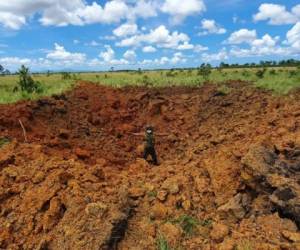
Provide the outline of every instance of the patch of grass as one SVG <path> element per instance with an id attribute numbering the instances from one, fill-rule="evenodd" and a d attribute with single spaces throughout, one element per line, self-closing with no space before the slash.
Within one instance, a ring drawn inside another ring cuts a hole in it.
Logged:
<path id="1" fill-rule="evenodd" d="M 157 191 L 149 191 L 147 194 L 148 197 L 150 198 L 154 197 L 154 199 L 157 195 Z"/>
<path id="2" fill-rule="evenodd" d="M 195 218 L 191 216 L 187 215 L 183 215 L 179 217 L 179 218 L 172 221 L 171 222 L 175 224 L 178 224 L 182 229 L 187 236 L 192 236 L 196 231 L 198 225 L 200 225 L 200 222 Z"/>
<path id="3" fill-rule="evenodd" d="M 159 236 L 156 241 L 157 250 L 172 250 L 171 247 L 170 247 L 168 242 L 163 235 L 159 235 Z"/>
<path id="4" fill-rule="evenodd" d="M 220 95 L 225 95 L 223 96 L 230 94 L 231 90 L 231 88 L 223 84 L 222 86 L 221 84 L 221 86 L 217 88 L 217 90 Z"/>
<path id="5" fill-rule="evenodd" d="M 254 249 L 251 242 L 248 240 L 242 240 L 235 248 L 235 250 L 254 250 Z"/>
<path id="6" fill-rule="evenodd" d="M 50 96 L 54 94 L 59 94 L 68 90 L 75 86 L 78 80 L 89 81 L 113 87 L 136 86 L 162 87 L 167 86 L 180 86 L 197 87 L 202 85 L 205 80 L 203 76 L 198 75 L 199 69 L 187 70 L 161 70 L 151 71 L 129 72 L 108 72 L 80 73 L 72 74 L 71 77 L 62 77 L 62 73 L 40 74 L 33 74 L 32 77 L 34 81 L 40 82 L 42 93 L 35 93 L 23 94 L 22 91 L 14 91 L 18 85 L 18 75 L 9 75 L 0 77 L 0 103 L 13 103 L 20 100 L 31 99 L 31 100 L 40 98 L 44 96 Z M 204 76 L 208 76 L 211 83 L 216 83 L 220 84 L 232 80 L 240 80 L 250 82 L 257 87 L 270 90 L 277 94 L 287 94 L 292 90 L 300 87 L 299 69 L 295 67 L 289 68 L 269 68 L 265 71 L 263 68 L 247 69 L 243 68 L 237 69 L 210 69 L 210 73 Z M 263 73 L 262 78 L 256 75 L 257 70 Z"/>
<path id="7" fill-rule="evenodd" d="M 10 139 L 9 139 L 5 137 L 0 137 L 0 148 L 1 148 L 5 145 L 9 143 L 10 143 Z"/>

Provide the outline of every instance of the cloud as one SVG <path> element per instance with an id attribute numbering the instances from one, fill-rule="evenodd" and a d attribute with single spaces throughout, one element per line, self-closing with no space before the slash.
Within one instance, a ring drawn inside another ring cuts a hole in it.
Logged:
<path id="1" fill-rule="evenodd" d="M 127 47 L 138 46 L 142 44 L 151 44 L 156 46 L 160 48 L 177 49 L 180 45 L 186 46 L 190 40 L 189 36 L 183 33 L 180 33 L 176 31 L 172 32 L 171 32 L 163 25 L 162 25 L 146 34 L 134 35 L 134 36 L 124 39 L 117 43 L 116 44 L 117 46 L 122 47 Z"/>
<path id="2" fill-rule="evenodd" d="M 111 47 L 110 45 L 105 45 L 106 50 L 105 52 L 101 52 L 99 55 L 99 57 L 103 59 L 105 62 L 109 62 L 113 60 L 115 56 L 115 52 L 114 51 Z"/>
<path id="3" fill-rule="evenodd" d="M 47 59 L 56 60 L 61 61 L 67 64 L 71 64 L 82 63 L 86 60 L 86 55 L 81 53 L 73 53 L 66 51 L 64 47 L 56 43 L 55 44 L 55 49 L 49 52 L 46 56 Z"/>
<path id="4" fill-rule="evenodd" d="M 92 60 L 90 63 L 90 65 L 96 66 L 97 65 L 124 65 L 129 64 L 129 62 L 126 58 L 116 59 L 115 56 L 115 52 L 111 47 L 110 45 L 105 45 L 105 51 L 100 53 L 99 56 L 103 61 L 101 61 L 97 58 Z M 125 56 L 128 58 L 133 55 L 134 52 L 127 51 L 124 55 Z"/>
<path id="5" fill-rule="evenodd" d="M 298 22 L 292 27 L 293 28 L 289 30 L 286 35 L 287 40 L 286 43 L 290 45 L 292 48 L 298 52 L 300 52 L 300 22 Z"/>
<path id="6" fill-rule="evenodd" d="M 230 36 L 226 42 L 226 43 L 231 44 L 235 44 L 250 43 L 254 41 L 256 39 L 257 35 L 256 30 L 240 29 L 240 30 L 233 32 Z"/>
<path id="7" fill-rule="evenodd" d="M 90 41 L 92 42 L 85 43 L 85 46 L 89 46 L 94 47 L 101 46 L 102 44 L 94 40 Z"/>
<path id="8" fill-rule="evenodd" d="M 202 54 L 202 60 L 205 62 L 222 61 L 229 59 L 228 54 L 225 48 L 222 49 L 222 50 L 217 53 L 211 53 L 213 54 L 206 53 Z"/>
<path id="9" fill-rule="evenodd" d="M 187 60 L 184 55 L 180 52 L 175 52 L 172 57 L 166 57 L 166 56 L 152 60 L 147 59 L 140 62 L 138 62 L 138 64 L 143 65 L 152 65 L 150 66 L 157 65 L 164 65 L 168 64 L 172 65 L 183 64 L 187 62 Z"/>
<path id="10" fill-rule="evenodd" d="M 203 1 L 201 0 L 183 0 L 185 1 L 179 0 L 166 0 L 162 6 L 161 11 L 170 15 L 171 15 L 171 19 L 172 23 L 176 24 L 180 24 L 187 17 L 193 15 L 199 14 L 205 11 L 206 7 Z"/>
<path id="11" fill-rule="evenodd" d="M 268 20 L 268 23 L 272 25 L 295 24 L 300 18 L 300 5 L 294 6 L 291 11 L 291 12 L 287 11 L 286 7 L 282 5 L 269 3 L 265 3 L 260 5 L 258 13 L 253 16 L 254 21 L 263 21 Z"/>
<path id="12" fill-rule="evenodd" d="M 203 31 L 199 33 L 199 35 L 216 34 L 224 34 L 226 33 L 226 29 L 222 28 L 219 24 L 217 24 L 215 20 L 203 19 L 201 23 L 201 27 Z"/>
<path id="13" fill-rule="evenodd" d="M 113 29 L 113 34 L 118 37 L 125 37 L 127 36 L 136 34 L 138 30 L 138 28 L 136 24 L 132 24 L 126 23 L 124 24 L 123 24 L 114 30 Z"/>
<path id="14" fill-rule="evenodd" d="M 132 62 L 133 61 L 135 61 L 136 57 L 136 55 L 135 51 L 131 50 L 127 50 L 124 54 L 123 56 L 124 58 L 125 59 Z"/>
<path id="15" fill-rule="evenodd" d="M 3 57 L 5 58 L 0 58 L 0 64 L 4 66 L 6 68 L 18 66 L 25 65 L 27 65 L 31 63 L 31 60 L 27 58 L 11 57 Z"/>
<path id="16" fill-rule="evenodd" d="M 194 52 L 198 53 L 201 52 L 206 51 L 210 48 L 200 45 L 195 45 L 194 48 Z"/>
<path id="17" fill-rule="evenodd" d="M 39 22 L 45 26 L 56 26 L 79 25 L 93 24 L 97 23 L 106 24 L 118 23 L 123 20 L 134 20 L 139 17 L 144 18 L 148 18 L 157 15 L 158 4 L 154 1 L 142 0 L 136 2 L 121 0 L 114 0 L 108 1 L 104 4 L 102 6 L 96 2 L 89 4 L 84 0 L 74 0 L 70 1 L 56 0 L 14 0 L 10 1 L 0 1 L 0 24 L 7 28 L 17 30 L 26 24 L 28 20 L 38 14 L 40 17 Z"/>
<path id="18" fill-rule="evenodd" d="M 147 46 L 143 47 L 142 51 L 146 53 L 152 53 L 157 51 L 155 47 L 151 46 Z"/>

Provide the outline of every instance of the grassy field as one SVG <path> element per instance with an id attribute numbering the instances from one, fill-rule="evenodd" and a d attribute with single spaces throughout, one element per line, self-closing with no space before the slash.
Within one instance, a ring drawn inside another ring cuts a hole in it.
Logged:
<path id="1" fill-rule="evenodd" d="M 163 71 L 129 72 L 112 72 L 90 73 L 79 73 L 71 74 L 71 79 L 62 80 L 62 74 L 52 74 L 48 76 L 45 74 L 37 74 L 33 75 L 33 79 L 42 83 L 43 92 L 38 94 L 37 93 L 29 94 L 28 93 L 14 90 L 17 85 L 18 79 L 18 75 L 4 76 L 0 76 L 0 103 L 12 103 L 19 100 L 30 99 L 35 99 L 44 96 L 48 96 L 54 94 L 58 94 L 72 88 L 78 80 L 83 80 L 116 87 L 131 85 L 135 86 L 144 85 L 157 87 L 178 85 L 185 86 L 200 86 L 206 81 L 203 76 L 199 75 L 197 70 L 165 70 Z M 214 69 L 209 77 L 209 81 L 220 84 L 229 80 L 240 80 L 252 82 L 257 87 L 271 90 L 278 94 L 287 94 L 293 89 L 300 87 L 300 68 L 269 68 L 264 72 L 263 76 L 259 76 L 258 71 L 262 71 L 262 69 L 221 69 L 223 70 Z"/>

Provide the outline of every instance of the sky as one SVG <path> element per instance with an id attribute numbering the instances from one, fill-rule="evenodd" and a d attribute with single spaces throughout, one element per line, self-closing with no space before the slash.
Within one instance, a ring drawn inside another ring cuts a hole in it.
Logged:
<path id="1" fill-rule="evenodd" d="M 258 62 L 262 60 L 280 60 L 289 58 L 300 59 L 300 1 L 286 0 L 271 1 L 249 0 L 114 0 L 107 1 L 93 0 L 0 0 L 0 64 L 11 71 L 16 71 L 23 63 L 33 71 L 57 71 L 70 70 L 91 71 L 115 69 L 145 69 L 187 67 L 197 67 L 203 63 L 210 63 L 217 66 L 220 62 L 233 63 Z"/>

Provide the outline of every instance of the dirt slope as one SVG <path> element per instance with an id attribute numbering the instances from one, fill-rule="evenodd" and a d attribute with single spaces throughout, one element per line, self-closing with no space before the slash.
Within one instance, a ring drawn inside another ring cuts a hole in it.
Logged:
<path id="1" fill-rule="evenodd" d="M 230 82 L 230 94 L 225 95 L 217 90 L 216 85 L 206 85 L 200 88 L 181 88 L 177 87 L 156 89 L 136 88 L 114 89 L 82 82 L 76 89 L 63 95 L 32 102 L 23 102 L 13 105 L 0 105 L 0 136 L 12 139 L 10 143 L 0 149 L 0 248 L 11 249 L 154 249 L 166 239 L 172 248 L 187 249 L 300 249 L 299 217 L 300 211 L 300 184 L 299 180 L 300 162 L 300 116 L 298 95 L 287 98 L 273 97 L 270 93 L 252 88 L 245 83 Z M 145 124 L 153 124 L 158 133 L 169 133 L 166 137 L 157 137 L 160 166 L 156 167 L 139 158 L 142 139 L 131 133 L 142 132 Z M 23 122 L 29 142 L 25 143 L 19 120 Z"/>

